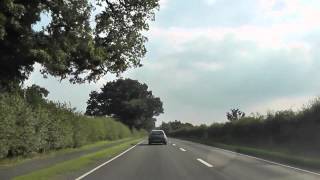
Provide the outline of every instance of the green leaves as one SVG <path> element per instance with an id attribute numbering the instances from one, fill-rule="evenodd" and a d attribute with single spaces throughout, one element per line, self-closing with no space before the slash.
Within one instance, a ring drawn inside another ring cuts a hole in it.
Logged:
<path id="1" fill-rule="evenodd" d="M 70 108 L 63 104 L 49 102 L 43 98 L 48 95 L 48 91 L 38 86 L 34 85 L 22 91 L 25 97 L 18 93 L 13 94 L 4 93 L 0 94 L 0 159 L 11 156 L 28 155 L 34 152 L 42 153 L 47 151 L 71 147 L 76 147 L 95 142 L 105 140 L 114 140 L 131 136 L 136 135 L 138 132 L 131 132 L 129 128 L 123 124 L 111 118 L 92 118 L 76 113 Z"/>
<path id="2" fill-rule="evenodd" d="M 238 109 L 231 109 L 229 113 L 228 111 L 226 114 L 228 120 L 232 122 L 240 120 L 240 119 L 245 117 L 245 113 L 241 111 Z"/>
<path id="3" fill-rule="evenodd" d="M 154 127 L 155 120 L 153 117 L 163 113 L 163 105 L 159 97 L 154 97 L 151 91 L 148 91 L 148 87 L 146 84 L 142 84 L 135 80 L 127 79 L 119 79 L 112 82 L 108 82 L 102 89 L 101 87 L 101 92 L 91 91 L 90 98 L 87 103 L 88 104 L 86 112 L 87 115 L 102 116 L 107 115 L 119 118 L 120 121 L 132 128 L 134 127 L 139 129 L 141 128 L 146 129 L 150 129 Z"/>
<path id="4" fill-rule="evenodd" d="M 0 65 L 0 81 L 7 82 L 14 79 L 25 80 L 33 69 L 32 67 L 36 61 L 43 66 L 42 73 L 45 75 L 49 74 L 63 79 L 68 78 L 71 82 L 78 83 L 86 81 L 94 81 L 108 72 L 118 74 L 126 70 L 131 67 L 136 67 L 141 66 L 140 61 L 147 51 L 144 45 L 147 39 L 142 34 L 143 31 L 148 30 L 148 21 L 154 19 L 154 12 L 159 6 L 158 0 L 133 1 L 121 0 L 109 1 L 111 0 L 97 0 L 94 5 L 88 0 L 75 0 L 65 1 L 61 0 L 53 1 L 40 1 L 36 0 L 20 1 L 5 0 L 0 2 L 0 52 L 1 56 Z M 46 13 L 51 19 L 49 25 L 39 32 L 33 31 L 32 26 L 39 22 L 43 13 Z M 94 6 L 100 6 L 105 6 L 103 11 L 95 16 L 95 22 L 96 26 L 90 26 L 90 20 Z"/>
<path id="5" fill-rule="evenodd" d="M 24 155 L 36 150 L 36 146 L 32 143 L 35 141 L 36 133 L 34 127 L 36 122 L 31 113 L 31 110 L 23 99 L 18 96 L 0 95 L 0 107 L 1 111 L 0 116 L 1 121 L 0 126 L 0 141 L 1 145 L 0 150 L 0 158 L 7 155 L 11 156 L 20 155 Z"/>
<path id="6" fill-rule="evenodd" d="M 0 12 L 0 40 L 2 40 L 4 38 L 5 34 L 5 27 L 4 26 L 6 22 L 6 18 L 4 14 Z"/>

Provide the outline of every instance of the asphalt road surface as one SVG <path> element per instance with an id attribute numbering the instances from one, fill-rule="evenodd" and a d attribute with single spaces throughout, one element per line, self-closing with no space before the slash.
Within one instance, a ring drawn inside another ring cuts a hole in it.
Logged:
<path id="1" fill-rule="evenodd" d="M 320 180 L 320 175 L 315 174 L 271 163 L 250 157 L 230 152 L 204 145 L 187 141 L 173 139 L 169 139 L 168 145 L 147 145 L 147 141 L 143 142 L 124 154 L 84 177 L 81 179 L 90 180 L 102 179 L 111 180 Z"/>

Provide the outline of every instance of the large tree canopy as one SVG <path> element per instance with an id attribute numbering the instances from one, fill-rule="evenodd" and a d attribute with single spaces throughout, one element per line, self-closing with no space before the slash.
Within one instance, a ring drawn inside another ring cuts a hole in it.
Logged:
<path id="1" fill-rule="evenodd" d="M 146 51 L 144 44 L 147 38 L 142 34 L 148 27 L 147 20 L 154 20 L 154 12 L 159 6 L 159 0 L 50 0 L 0 0 L 0 85 L 4 86 L 14 80 L 20 82 L 27 78 L 29 74 L 33 71 L 33 66 L 35 62 L 40 63 L 43 67 L 41 71 L 44 75 L 49 74 L 62 79 L 66 78 L 75 83 L 95 80 L 108 72 L 119 74 L 128 68 L 140 66 L 140 59 L 145 55 Z M 35 30 L 31 27 L 41 20 L 41 15 L 45 13 L 52 18 L 48 26 L 39 31 L 33 31 Z M 95 26 L 90 26 L 90 18 L 94 8 L 100 6 L 105 9 L 95 16 Z"/>
<path id="2" fill-rule="evenodd" d="M 160 98 L 154 96 L 151 91 L 148 91 L 148 87 L 146 84 L 142 84 L 135 80 L 127 79 L 120 79 L 115 81 L 109 82 L 103 87 L 101 88 L 101 92 L 91 91 L 90 98 L 87 103 L 88 104 L 86 112 L 87 115 L 91 115 L 100 116 L 107 115 L 112 116 L 117 118 L 124 123 L 131 127 L 148 129 L 148 130 L 154 127 L 155 120 L 153 116 L 157 116 L 163 112 L 162 102 L 161 102 Z"/>

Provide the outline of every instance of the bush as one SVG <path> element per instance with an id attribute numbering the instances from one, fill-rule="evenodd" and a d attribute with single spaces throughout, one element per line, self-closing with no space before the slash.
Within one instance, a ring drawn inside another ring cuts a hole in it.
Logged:
<path id="1" fill-rule="evenodd" d="M 0 157 L 9 156 L 14 156 L 19 154 L 24 155 L 29 153 L 37 149 L 36 138 L 36 132 L 35 125 L 36 127 L 36 122 L 31 109 L 21 97 L 17 96 L 12 96 L 4 95 L 0 97 L 0 111 L 1 109 L 0 117 L 1 121 L 0 126 L 0 139 L 1 145 L 0 149 L 1 154 Z"/>

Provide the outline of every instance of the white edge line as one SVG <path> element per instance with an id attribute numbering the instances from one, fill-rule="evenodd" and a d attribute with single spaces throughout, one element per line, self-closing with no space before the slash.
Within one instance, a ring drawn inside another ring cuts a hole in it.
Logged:
<path id="1" fill-rule="evenodd" d="M 182 151 L 186 151 L 186 150 L 182 148 L 178 148 Z"/>
<path id="2" fill-rule="evenodd" d="M 205 161 L 199 158 L 197 158 L 197 160 L 208 167 L 212 167 L 214 166 Z"/>
<path id="3" fill-rule="evenodd" d="M 84 174 L 74 180 L 80 180 L 92 173 L 100 168 L 116 159 L 132 149 L 143 142 L 145 140 L 143 140 L 133 146 L 127 149 L 121 153 L 107 161 L 98 166 Z"/>
<path id="4" fill-rule="evenodd" d="M 283 164 L 268 160 L 267 160 L 260 158 L 244 154 L 235 152 L 233 151 L 228 150 L 216 147 L 210 146 L 216 149 L 231 153 L 238 155 L 244 156 L 250 158 L 266 162 L 272 164 L 273 164 L 284 167 L 291 169 L 293 169 L 297 171 L 300 171 L 305 173 L 309 173 L 315 175 L 320 176 L 320 173 L 313 172 L 308 170 L 298 168 Z"/>

